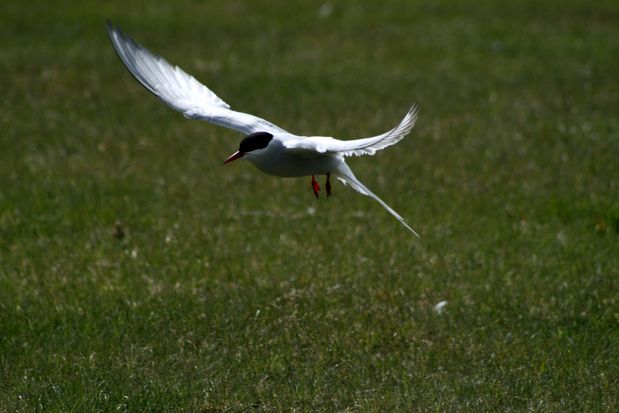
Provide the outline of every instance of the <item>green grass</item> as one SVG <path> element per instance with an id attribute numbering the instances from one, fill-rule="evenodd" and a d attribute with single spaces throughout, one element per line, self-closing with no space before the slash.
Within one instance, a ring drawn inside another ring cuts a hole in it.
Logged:
<path id="1" fill-rule="evenodd" d="M 183 411 L 221 412 L 250 411 L 619 411 L 619 7 L 615 1 L 448 1 L 334 1 L 331 15 L 319 16 L 320 1 L 174 2 L 160 7 L 151 2 L 24 2 L 5 0 L 0 8 L 0 412 Z M 242 138 L 235 132 L 186 119 L 161 104 L 131 78 L 115 55 L 104 30 L 107 17 L 147 47 L 195 75 L 237 109 L 265 117 L 294 132 L 353 138 L 379 133 L 394 125 L 414 101 L 422 112 L 414 132 L 401 143 L 374 156 L 349 160 L 358 177 L 404 216 L 423 237 L 417 240 L 374 201 L 336 183 L 332 199 L 315 202 L 307 179 L 280 179 L 263 175 L 247 163 L 221 165 Z M 443 314 L 433 310 L 440 300 L 449 300 Z"/>

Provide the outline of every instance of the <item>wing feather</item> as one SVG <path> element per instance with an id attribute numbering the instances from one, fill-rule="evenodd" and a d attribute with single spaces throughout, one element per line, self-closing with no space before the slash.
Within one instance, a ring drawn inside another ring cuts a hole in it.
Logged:
<path id="1" fill-rule="evenodd" d="M 285 147 L 294 152 L 305 152 L 303 151 L 324 153 L 328 152 L 341 154 L 343 156 L 349 156 L 374 155 L 376 151 L 383 149 L 398 142 L 406 136 L 413 128 L 416 122 L 418 115 L 417 105 L 413 105 L 398 125 L 389 131 L 373 137 L 361 139 L 344 141 L 328 137 L 305 137 L 301 139 L 292 139 L 284 142 Z"/>
<path id="2" fill-rule="evenodd" d="M 203 84 L 177 66 L 173 66 L 164 59 L 152 53 L 141 46 L 108 21 L 107 26 L 107 31 L 115 50 L 123 63 L 129 71 L 143 86 L 173 109 L 182 113 L 186 118 L 203 120 L 247 134 L 262 131 L 273 133 L 287 133 L 283 129 L 261 118 L 248 114 L 231 110 L 229 105 Z"/>

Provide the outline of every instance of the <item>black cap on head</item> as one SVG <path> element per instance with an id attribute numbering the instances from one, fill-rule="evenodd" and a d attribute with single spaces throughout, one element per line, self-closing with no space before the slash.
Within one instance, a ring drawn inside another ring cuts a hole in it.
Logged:
<path id="1" fill-rule="evenodd" d="M 261 149 L 265 148 L 272 139 L 273 135 L 267 132 L 256 132 L 247 136 L 240 142 L 239 149 L 239 153 L 246 153 L 250 152 L 254 150 Z"/>

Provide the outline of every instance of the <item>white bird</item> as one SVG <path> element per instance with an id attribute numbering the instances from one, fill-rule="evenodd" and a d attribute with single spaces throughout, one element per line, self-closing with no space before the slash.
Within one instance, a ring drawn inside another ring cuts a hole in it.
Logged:
<path id="1" fill-rule="evenodd" d="M 228 128 L 236 130 L 246 135 L 240 144 L 239 149 L 226 160 L 225 164 L 240 159 L 248 160 L 263 172 L 280 177 L 312 176 L 312 190 L 318 199 L 320 188 L 314 175 L 326 175 L 326 195 L 331 196 L 330 174 L 334 175 L 341 181 L 362 194 L 370 197 L 377 201 L 415 235 L 420 236 L 405 221 L 402 217 L 357 179 L 345 161 L 348 156 L 374 155 L 377 151 L 397 143 L 411 131 L 417 119 L 417 105 L 412 106 L 400 123 L 388 132 L 373 137 L 345 141 L 323 136 L 301 136 L 290 133 L 272 123 L 253 115 L 231 110 L 229 105 L 208 88 L 177 66 L 173 66 L 164 59 L 153 54 L 141 46 L 108 21 L 107 30 L 114 48 L 127 69 L 142 85 L 170 107 L 182 113 L 187 118 L 207 121 Z"/>

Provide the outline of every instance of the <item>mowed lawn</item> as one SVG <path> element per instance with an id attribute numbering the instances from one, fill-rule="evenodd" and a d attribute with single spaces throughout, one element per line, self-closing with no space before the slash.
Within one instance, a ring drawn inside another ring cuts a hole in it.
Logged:
<path id="1" fill-rule="evenodd" d="M 0 412 L 175 411 L 199 412 L 294 411 L 354 412 L 421 411 L 619 411 L 619 3 L 612 1 L 284 1 L 80 2 L 3 0 L 0 11 Z M 265 175 L 245 161 L 222 166 L 243 135 L 205 123 L 186 120 L 147 92 L 124 70 L 105 33 L 106 17 L 151 50 L 196 76 L 236 109 L 264 117 L 293 132 L 349 139 L 374 135 L 393 127 L 415 101 L 421 110 L 417 126 L 405 140 L 371 157 L 349 159 L 356 175 L 404 217 L 422 236 L 417 240 L 377 203 L 336 182 L 332 199 L 314 199 L 308 179 L 280 179 Z M 446 299 L 447 305 L 438 313 L 434 305 Z"/>

